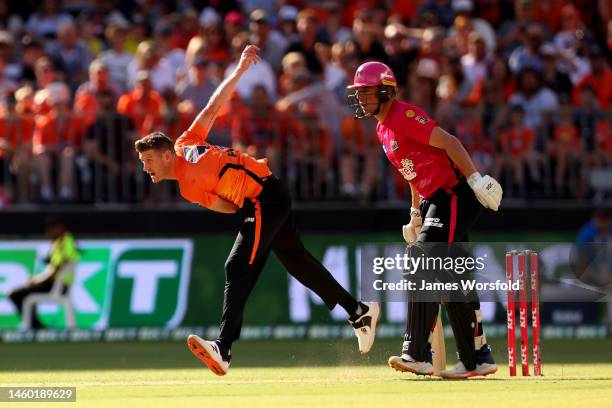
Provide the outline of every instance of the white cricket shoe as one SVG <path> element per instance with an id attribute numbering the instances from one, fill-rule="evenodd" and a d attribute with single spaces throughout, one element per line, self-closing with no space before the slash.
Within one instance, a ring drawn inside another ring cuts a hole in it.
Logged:
<path id="1" fill-rule="evenodd" d="M 486 376 L 494 373 L 497 371 L 497 367 L 495 363 L 488 363 L 476 364 L 476 368 L 472 371 L 468 371 L 465 367 L 463 363 L 460 361 L 452 368 L 444 370 L 440 373 L 440 377 L 446 379 L 460 380 L 478 376 Z"/>
<path id="2" fill-rule="evenodd" d="M 228 372 L 230 363 L 223 358 L 220 349 L 216 342 L 204 340 L 198 336 L 193 334 L 188 336 L 187 344 L 192 353 L 208 367 L 211 371 L 217 375 L 222 376 Z"/>
<path id="3" fill-rule="evenodd" d="M 402 354 L 402 356 L 391 356 L 388 360 L 388 365 L 392 368 L 398 371 L 404 372 L 408 372 L 413 373 L 419 375 L 426 375 L 428 376 L 433 375 L 433 366 L 431 362 L 422 362 L 414 360 L 410 355 L 406 354 Z"/>
<path id="4" fill-rule="evenodd" d="M 349 320 L 349 323 L 353 326 L 356 337 L 357 335 L 359 349 L 362 354 L 367 354 L 370 350 L 375 340 L 377 322 L 378 322 L 380 315 L 380 307 L 378 303 L 374 302 L 359 302 L 368 308 L 367 312 L 360 316 L 357 320 L 353 321 Z"/>

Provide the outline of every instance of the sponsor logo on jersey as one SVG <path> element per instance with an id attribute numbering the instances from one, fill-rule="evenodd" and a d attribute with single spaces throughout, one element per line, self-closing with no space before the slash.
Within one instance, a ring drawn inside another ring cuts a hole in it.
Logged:
<path id="1" fill-rule="evenodd" d="M 406 111 L 406 116 L 409 118 L 413 118 L 415 115 L 415 111 L 410 109 Z"/>
<path id="2" fill-rule="evenodd" d="M 402 168 L 398 169 L 405 179 L 410 181 L 410 180 L 414 179 L 417 175 L 417 174 L 414 170 L 414 164 L 412 160 L 408 159 L 402 159 L 400 163 L 401 163 Z"/>
<path id="3" fill-rule="evenodd" d="M 416 117 L 416 121 L 423 125 L 424 125 L 429 122 L 429 119 L 426 118 L 422 116 L 418 115 Z"/>
<path id="4" fill-rule="evenodd" d="M 398 147 L 398 142 L 394 140 L 392 140 L 391 143 L 391 147 L 393 151 L 394 151 L 398 150 L 399 146 Z"/>
<path id="5" fill-rule="evenodd" d="M 444 224 L 440 222 L 440 218 L 434 217 L 426 217 L 423 223 L 423 226 L 429 226 L 442 228 Z"/>

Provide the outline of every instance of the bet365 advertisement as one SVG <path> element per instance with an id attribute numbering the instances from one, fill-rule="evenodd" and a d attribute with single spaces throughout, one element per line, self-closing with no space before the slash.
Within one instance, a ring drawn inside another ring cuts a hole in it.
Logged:
<path id="1" fill-rule="evenodd" d="M 109 327 L 174 327 L 180 324 L 185 316 L 192 263 L 193 245 L 190 240 L 78 240 L 80 257 L 69 293 L 75 311 L 77 327 L 101 329 Z M 21 321 L 16 309 L 6 294 L 10 290 L 24 285 L 30 277 L 42 271 L 45 265 L 44 260 L 50 249 L 50 243 L 37 241 L 11 242 L 0 242 L 0 328 L 18 328 Z M 64 314 L 60 307 L 51 303 L 38 306 L 38 315 L 42 323 L 50 327 L 64 327 Z"/>
<path id="2" fill-rule="evenodd" d="M 221 315 L 225 282 L 224 269 L 225 260 L 233 244 L 234 236 L 222 234 L 196 237 L 192 239 L 100 240 L 77 239 L 80 257 L 69 295 L 74 308 L 77 328 L 101 330 L 116 328 L 158 328 L 162 330 L 181 328 L 217 328 Z M 406 316 L 406 304 L 395 291 L 377 289 L 395 287 L 403 281 L 402 268 L 395 267 L 381 274 L 376 261 L 385 260 L 384 266 L 404 254 L 405 244 L 396 243 L 396 236 L 327 234 L 304 236 L 305 245 L 325 266 L 344 287 L 363 299 L 383 301 L 382 327 L 403 328 Z M 608 289 L 610 258 L 605 256 L 605 274 L 598 268 L 581 269 L 580 277 L 570 269 L 572 243 L 539 243 L 536 248 L 540 265 L 542 322 L 551 326 L 599 325 L 612 311 L 609 307 L 612 295 Z M 283 328 L 298 336 L 304 331 L 323 326 L 348 328 L 345 311 L 340 306 L 330 312 L 317 295 L 311 292 L 289 275 L 275 257 L 271 256 L 248 301 L 245 309 L 243 335 L 266 336 L 268 332 Z M 0 330 L 14 331 L 21 326 L 21 318 L 7 294 L 13 289 L 24 285 L 31 276 L 42 272 L 50 243 L 42 241 L 0 241 Z M 516 246 L 505 243 L 476 244 L 473 249 L 479 257 L 486 260 L 486 273 L 477 278 L 504 284 L 505 251 Z M 497 322 L 503 332 L 506 290 L 480 292 L 484 321 Z M 64 328 L 64 313 L 60 306 L 48 303 L 38 305 L 37 315 L 46 328 Z M 603 265 L 600 261 L 589 265 Z"/>

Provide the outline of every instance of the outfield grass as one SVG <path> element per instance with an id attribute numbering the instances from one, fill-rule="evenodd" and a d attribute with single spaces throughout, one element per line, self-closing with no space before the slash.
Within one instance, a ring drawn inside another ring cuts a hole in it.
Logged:
<path id="1" fill-rule="evenodd" d="M 67 406 L 100 407 L 239 407 L 385 407 L 426 403 L 425 408 L 475 406 L 568 407 L 585 407 L 610 406 L 612 399 L 612 340 L 548 340 L 543 343 L 544 378 L 508 378 L 503 340 L 493 342 L 500 371 L 490 378 L 455 382 L 398 373 L 385 366 L 386 358 L 399 350 L 400 339 L 379 341 L 368 357 L 358 355 L 355 341 L 243 341 L 235 344 L 232 368 L 226 377 L 215 377 L 193 357 L 183 343 L 146 343 L 4 344 L 0 346 L 0 384 L 4 386 L 47 385 L 77 386 L 78 404 L 52 404 L 53 407 Z M 449 343 L 449 363 L 454 361 L 452 354 L 453 346 Z M 21 403 L 19 407 L 44 405 Z"/>

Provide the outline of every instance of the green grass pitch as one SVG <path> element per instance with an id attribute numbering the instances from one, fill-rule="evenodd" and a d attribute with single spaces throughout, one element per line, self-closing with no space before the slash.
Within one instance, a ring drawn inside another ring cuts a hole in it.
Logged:
<path id="1" fill-rule="evenodd" d="M 471 379 L 467 381 L 445 381 L 396 372 L 386 366 L 387 357 L 400 351 L 401 339 L 377 341 L 370 355 L 363 357 L 356 351 L 357 345 L 354 340 L 270 341 L 240 341 L 234 345 L 232 367 L 226 377 L 217 377 L 194 358 L 183 342 L 108 343 L 0 344 L 0 386 L 77 386 L 77 403 L 55 403 L 51 406 L 120 408 L 127 407 L 165 408 L 174 407 L 379 407 L 420 406 L 425 408 L 444 407 L 599 407 L 610 406 L 612 393 L 612 339 L 584 340 L 544 340 L 543 345 L 543 377 L 509 377 L 506 363 L 504 339 L 492 340 L 499 369 L 496 375 L 483 379 Z M 41 407 L 49 404 L 33 403 L 6 404 L 0 402 L 0 406 Z M 454 363 L 454 345 L 447 344 L 449 364 Z"/>

